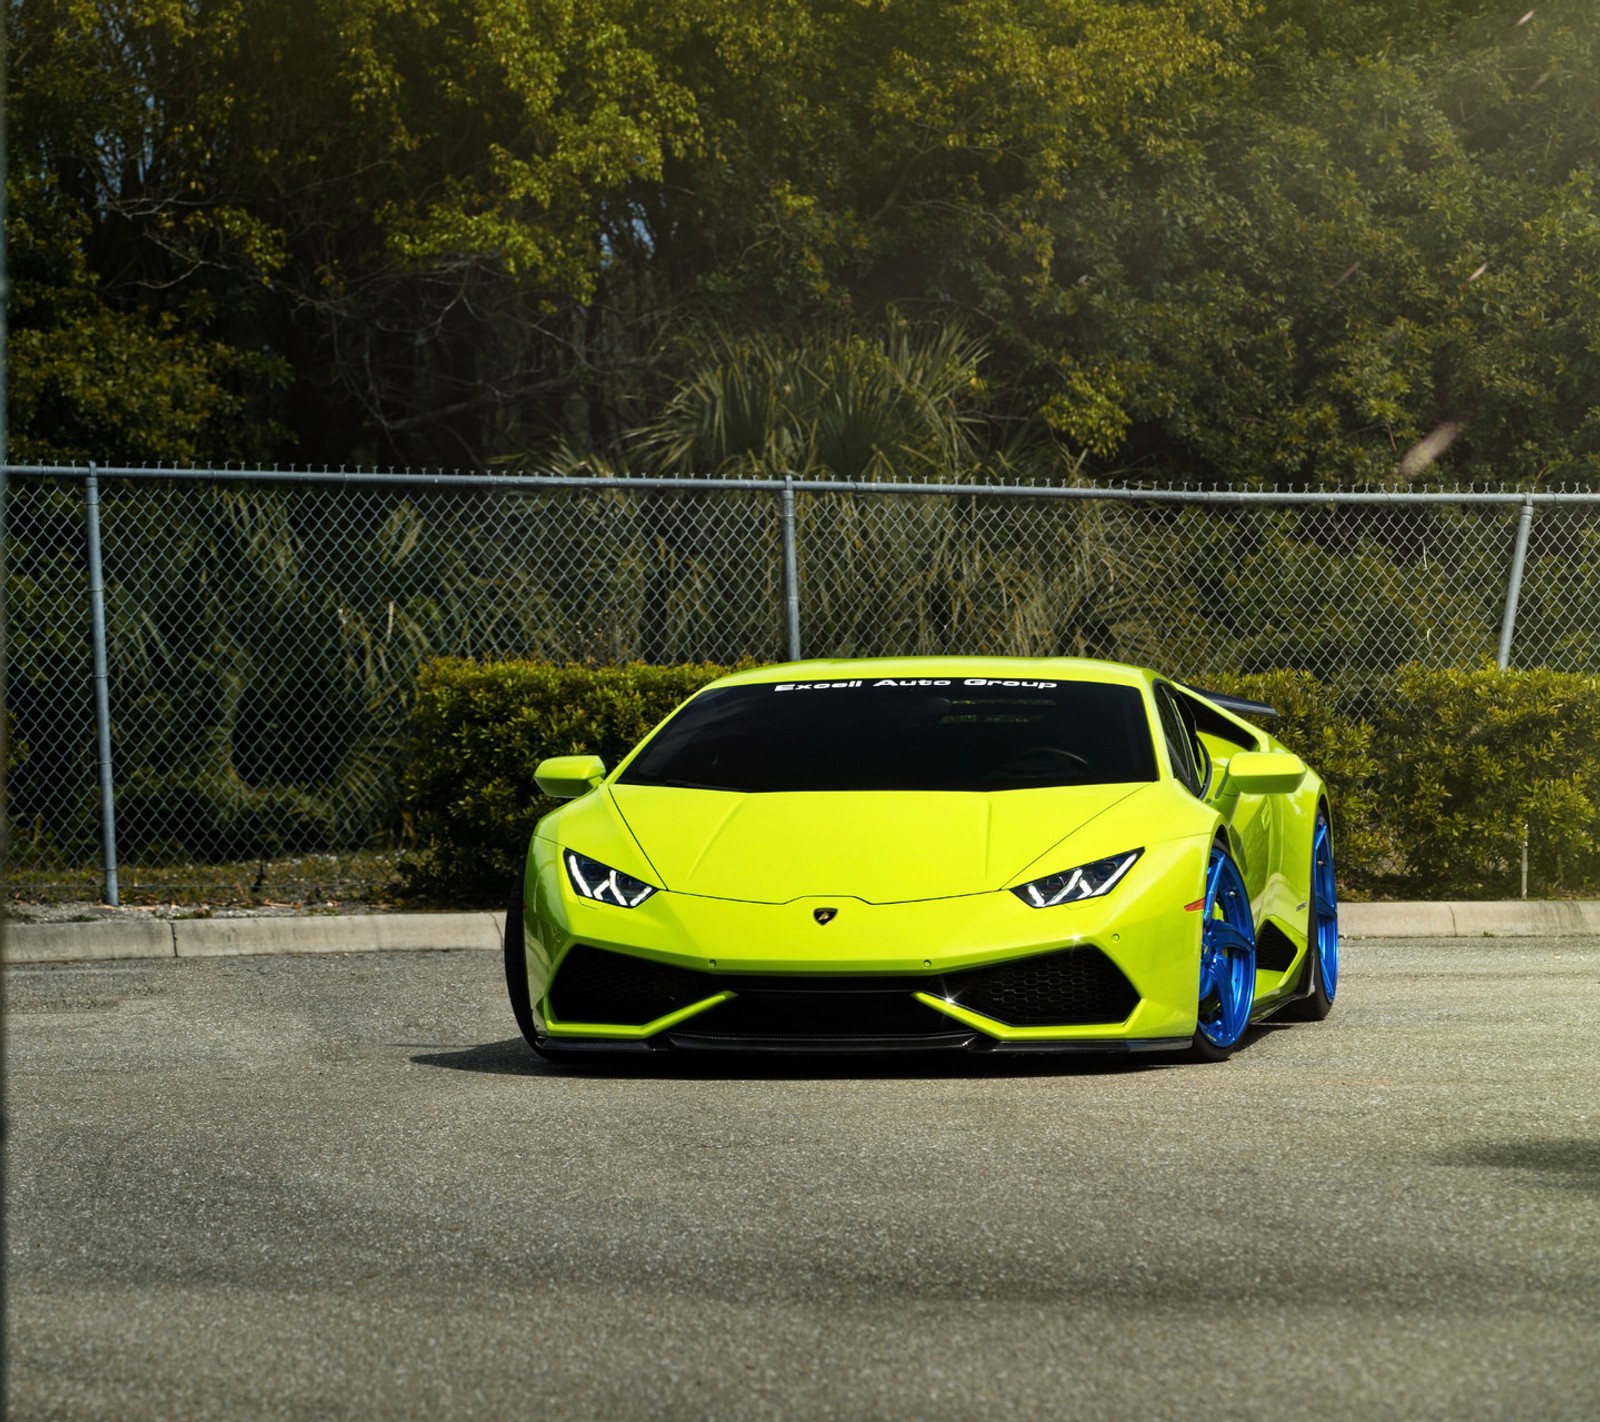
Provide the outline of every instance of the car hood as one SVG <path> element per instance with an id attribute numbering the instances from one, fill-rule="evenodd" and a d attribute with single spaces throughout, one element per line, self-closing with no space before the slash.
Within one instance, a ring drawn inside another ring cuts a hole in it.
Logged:
<path id="1" fill-rule="evenodd" d="M 1113 806 L 1152 786 L 1140 783 L 991 792 L 796 792 L 745 794 L 707 790 L 616 784 L 607 788 L 612 804 L 668 889 L 712 897 L 774 903 L 815 896 L 847 897 L 874 903 L 902 902 L 985 892 L 1005 887 L 1054 847 Z M 1104 853 L 1132 846 L 1106 845 Z"/>

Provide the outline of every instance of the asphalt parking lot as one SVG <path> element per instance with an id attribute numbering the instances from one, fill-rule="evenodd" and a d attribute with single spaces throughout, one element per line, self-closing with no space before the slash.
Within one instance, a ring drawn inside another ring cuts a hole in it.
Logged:
<path id="1" fill-rule="evenodd" d="M 7 970 L 9 1415 L 19 1419 L 876 1418 L 1584 1419 L 1600 1417 L 1600 940 L 1486 939 L 1350 942 L 1340 1003 L 1328 1023 L 1265 1029 L 1229 1064 L 1181 1067 L 1148 1060 L 693 1061 L 584 1071 L 542 1067 L 514 1038 L 495 953 L 461 952 L 48 964 Z"/>

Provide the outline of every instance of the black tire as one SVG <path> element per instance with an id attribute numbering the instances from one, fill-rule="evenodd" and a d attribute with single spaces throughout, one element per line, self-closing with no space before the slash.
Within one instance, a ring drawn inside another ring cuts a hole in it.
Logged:
<path id="1" fill-rule="evenodd" d="M 1233 1054 L 1237 1047 L 1219 1048 L 1207 1041 L 1201 1034 L 1197 1032 L 1189 1048 L 1176 1059 L 1193 1064 L 1207 1064 L 1227 1061 Z"/>
<path id="2" fill-rule="evenodd" d="M 1308 905 L 1307 952 L 1302 982 L 1309 981 L 1310 992 L 1288 1004 L 1278 1016 L 1283 1021 L 1322 1021 L 1331 1014 L 1338 982 L 1328 980 L 1319 934 L 1331 925 L 1332 944 L 1331 951 L 1335 975 L 1338 961 L 1337 901 L 1330 821 L 1326 809 L 1319 806 L 1314 833 Z"/>
<path id="3" fill-rule="evenodd" d="M 523 882 L 520 874 L 513 884 L 507 910 L 504 935 L 504 967 L 507 990 L 512 1012 L 522 1036 L 535 1053 L 543 1057 L 552 1055 L 540 1047 L 530 996 L 526 967 L 523 909 Z"/>

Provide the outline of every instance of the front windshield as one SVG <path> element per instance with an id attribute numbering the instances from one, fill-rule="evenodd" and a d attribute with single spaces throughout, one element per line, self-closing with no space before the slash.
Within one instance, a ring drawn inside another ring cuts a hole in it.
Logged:
<path id="1" fill-rule="evenodd" d="M 619 777 L 619 783 L 754 792 L 822 790 L 995 791 L 1058 786 L 1152 781 L 1158 776 L 1144 702 L 1135 687 L 1092 682 L 974 678 L 879 678 L 875 679 L 785 682 L 714 689 L 693 698 L 669 721 Z"/>

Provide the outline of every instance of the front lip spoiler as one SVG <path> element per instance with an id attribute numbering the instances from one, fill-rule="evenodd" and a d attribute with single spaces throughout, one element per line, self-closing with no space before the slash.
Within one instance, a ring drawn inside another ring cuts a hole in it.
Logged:
<path id="1" fill-rule="evenodd" d="M 646 1040 L 590 1038 L 542 1037 L 538 1045 L 562 1053 L 606 1054 L 617 1053 L 638 1054 L 670 1051 L 815 1055 L 872 1055 L 927 1051 L 964 1051 L 975 1054 L 999 1053 L 1007 1055 L 1172 1052 L 1185 1050 L 1193 1043 L 1191 1037 L 1130 1039 L 995 1039 L 971 1030 L 910 1036 L 717 1036 L 672 1030 Z"/>
<path id="2" fill-rule="evenodd" d="M 983 1050 L 1009 1054 L 1046 1053 L 1108 1053 L 1173 1052 L 1187 1050 L 1192 1044 L 1192 1037 L 1177 1038 L 1034 1040 L 1025 1039 L 991 1040 Z"/>

